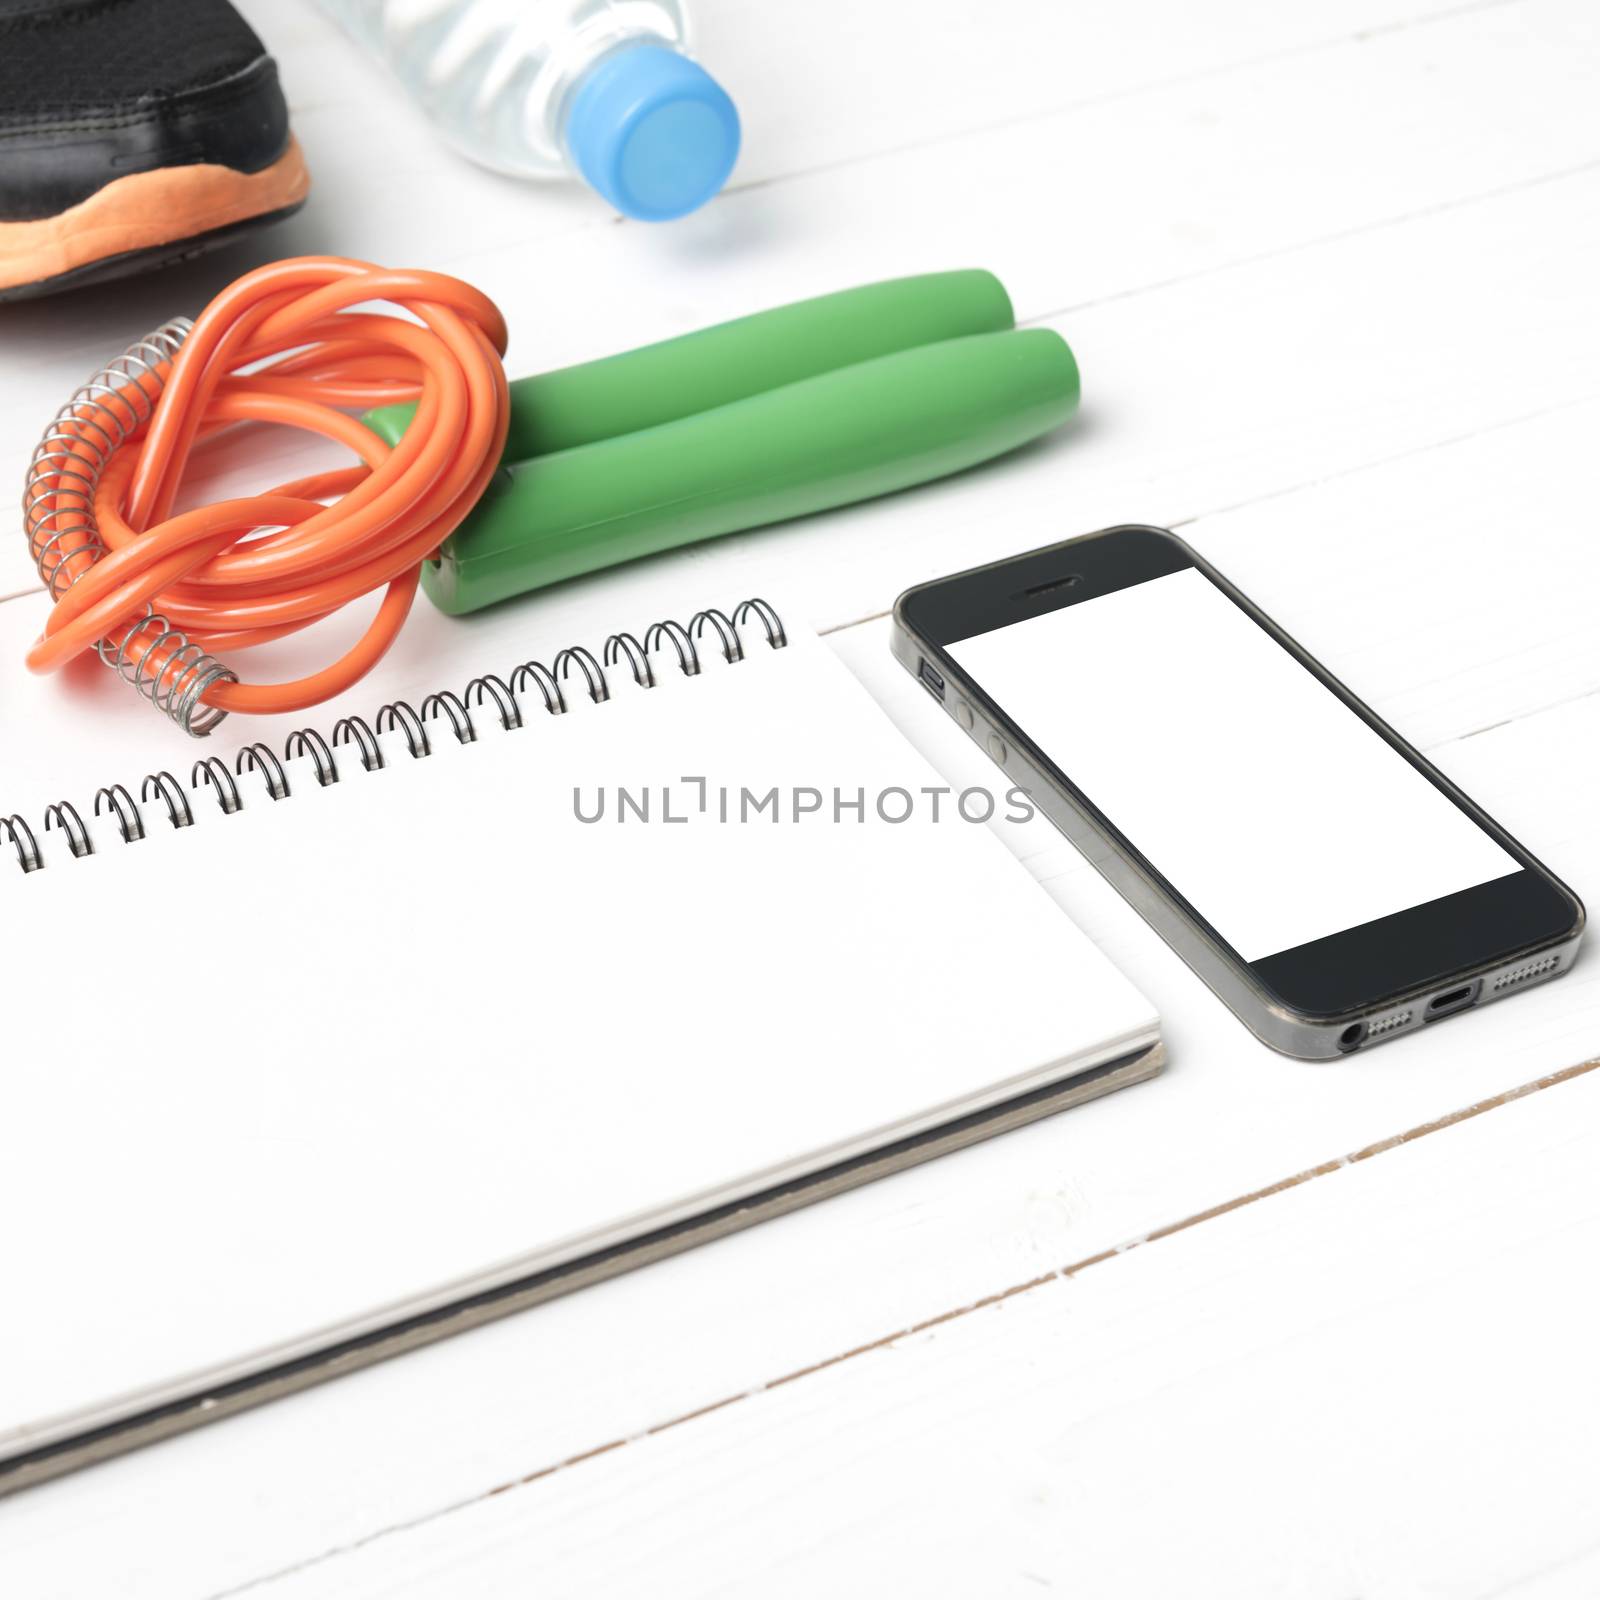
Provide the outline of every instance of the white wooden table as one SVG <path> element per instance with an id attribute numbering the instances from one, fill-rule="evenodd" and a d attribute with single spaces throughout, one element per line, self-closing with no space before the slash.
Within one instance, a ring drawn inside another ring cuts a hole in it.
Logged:
<path id="1" fill-rule="evenodd" d="M 1158 1082 L 522 1316 L 0 1504 L 0 1595 L 33 1597 L 802 1595 L 1492 1596 L 1600 1594 L 1600 1296 L 1600 959 L 1552 987 L 1331 1067 L 1292 1063 L 1258 1047 L 1161 944 L 1043 825 L 1009 836 L 1052 893 L 1161 1006 L 1173 1063 Z M 246 6 L 280 58 L 317 189 L 300 219 L 250 247 L 111 292 L 4 309 L 0 325 L 0 482 L 18 483 L 30 442 L 71 384 L 126 342 L 270 254 L 324 250 L 459 272 L 507 309 L 515 373 L 623 348 L 797 296 L 905 272 L 979 263 L 1002 275 L 1024 320 L 1058 327 L 1081 356 L 1085 410 L 1060 438 L 946 485 L 616 572 L 462 625 L 425 612 L 357 699 L 363 706 L 517 659 L 511 639 L 584 637 L 588 618 L 649 620 L 661 582 L 690 572 L 713 601 L 777 580 L 804 605 L 915 740 L 951 763 L 975 761 L 887 656 L 884 614 L 899 588 L 938 573 L 1123 519 L 1173 524 L 1579 888 L 1600 884 L 1600 526 L 1594 468 L 1600 409 L 1600 13 L 1591 0 L 1139 0 L 701 1 L 701 49 L 743 110 L 748 149 L 728 194 L 673 228 L 621 225 L 586 193 L 524 189 L 464 168 L 303 0 Z M 90 672 L 66 687 L 24 679 L 19 657 L 42 612 L 18 536 L 0 551 L 1 801 L 26 810 L 140 766 L 167 731 Z"/>

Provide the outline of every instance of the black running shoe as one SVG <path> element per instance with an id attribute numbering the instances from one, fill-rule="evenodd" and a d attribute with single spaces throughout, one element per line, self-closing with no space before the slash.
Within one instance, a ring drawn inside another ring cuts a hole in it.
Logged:
<path id="1" fill-rule="evenodd" d="M 189 257 L 256 226 L 288 216 L 302 204 L 309 184 L 272 60 L 253 31 L 226 0 L 0 0 L 0 300 L 19 298 L 115 277 Z"/>

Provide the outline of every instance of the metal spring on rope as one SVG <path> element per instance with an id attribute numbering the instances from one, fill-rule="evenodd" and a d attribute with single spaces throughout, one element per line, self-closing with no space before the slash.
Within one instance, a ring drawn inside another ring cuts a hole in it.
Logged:
<path id="1" fill-rule="evenodd" d="M 150 419 L 171 363 L 194 324 L 179 317 L 138 341 L 81 385 L 56 414 L 30 458 L 23 498 L 24 529 L 38 574 L 55 601 L 108 552 L 97 523 L 93 498 L 112 454 Z M 187 733 L 199 737 L 210 733 L 228 713 L 202 703 L 203 694 L 216 683 L 237 681 L 237 674 L 194 642 L 150 605 L 144 616 L 116 637 L 101 640 L 96 650 L 102 661 Z"/>

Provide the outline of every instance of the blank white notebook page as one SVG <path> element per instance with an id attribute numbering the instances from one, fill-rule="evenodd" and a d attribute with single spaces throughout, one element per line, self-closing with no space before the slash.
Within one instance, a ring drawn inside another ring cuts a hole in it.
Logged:
<path id="1" fill-rule="evenodd" d="M 799 633 L 786 650 L 753 647 L 748 659 L 646 691 L 624 682 L 615 698 L 504 733 L 480 707 L 481 741 L 461 746 L 433 722 L 434 755 L 365 773 L 343 748 L 339 783 L 318 788 L 305 761 L 291 763 L 292 794 L 274 803 L 248 774 L 244 810 L 224 816 L 200 793 L 195 826 L 175 831 L 153 814 L 150 838 L 0 879 L 0 955 L 8 972 L 36 972 L 35 1009 L 12 1008 L 0 1122 L 0 1272 L 10 1309 L 0 1324 L 0 1450 L 34 1434 L 29 1425 L 190 1375 L 383 1324 L 396 1306 L 437 1305 L 707 1207 L 1140 1048 L 1158 1035 L 1153 1010 L 1067 920 L 986 828 L 919 805 L 908 822 L 881 821 L 871 797 L 940 783 L 823 643 Z M 619 788 L 653 792 L 650 819 L 579 821 Z M 786 814 L 736 820 L 739 793 L 777 788 Z M 831 817 L 833 789 L 867 794 L 864 819 Z M 828 811 L 792 819 L 794 791 L 822 791 Z M 69 968 L 86 977 L 68 1010 L 58 980 Z"/>

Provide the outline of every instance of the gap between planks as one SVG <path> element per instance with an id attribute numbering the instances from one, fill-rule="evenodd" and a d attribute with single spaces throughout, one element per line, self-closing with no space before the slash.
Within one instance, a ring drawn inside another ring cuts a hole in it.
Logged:
<path id="1" fill-rule="evenodd" d="M 1364 235 L 1375 233 L 1510 197 L 1542 186 L 1579 179 L 1600 170 L 1600 162 L 1591 161 L 1387 218 L 1194 270 L 1190 272 L 1043 312 L 1017 322 L 1019 327 L 1041 326 L 1115 302 L 1137 298 Z M 1469 433 L 1434 440 L 1394 456 L 1374 458 L 1317 479 L 1274 487 L 1242 500 L 1191 512 L 1168 523 L 1174 529 L 1192 525 L 1206 517 L 1240 510 L 1268 500 L 1302 492 L 1318 483 L 1332 481 L 1513 427 L 1593 401 L 1593 395 L 1505 418 Z M 0 604 L 45 592 L 42 583 L 0 594 Z M 881 619 L 888 611 L 878 611 L 819 631 L 829 633 Z M 1522 2 L 1518 0 L 1487 0 L 1484 5 L 1465 7 L 1461 11 L 1476 11 Z M 1374 34 L 1398 31 L 1436 19 L 1428 18 L 1369 31 Z M 786 182 L 804 172 L 762 180 L 763 184 Z M 19 527 L 13 537 L 24 537 Z"/>
<path id="2" fill-rule="evenodd" d="M 1249 509 L 1276 499 L 1293 497 L 1324 484 L 1391 467 L 1399 463 L 1542 420 L 1566 411 L 1595 404 L 1593 397 L 1584 397 L 1498 420 L 1483 427 L 1437 439 L 1395 455 L 1376 457 L 1318 477 L 1269 489 L 1239 501 L 1208 508 L 1169 520 L 1166 526 L 1173 531 L 1195 527 L 1207 519 Z M 1600 693 L 1600 686 L 1590 686 L 1530 708 L 1511 718 L 1504 718 L 1455 734 L 1444 740 L 1418 748 L 1428 752 L 1534 717 Z M 819 636 L 835 634 L 892 618 L 892 608 L 885 608 L 817 629 Z"/>
<path id="3" fill-rule="evenodd" d="M 360 1550 L 392 1534 L 411 1531 L 489 1499 L 538 1482 L 767 1393 L 785 1387 L 916 1336 L 1076 1277 L 1106 1262 L 1189 1231 L 1205 1223 L 1282 1194 L 1523 1099 L 1577 1080 L 1600 1067 L 1600 1056 L 1542 1076 L 1222 1202 L 1081 1259 L 913 1323 L 757 1385 L 668 1418 L 634 1434 L 619 1437 L 505 1481 L 473 1495 L 400 1522 L 209 1596 L 207 1600 L 227 1600 Z"/>
<path id="4" fill-rule="evenodd" d="M 1008 117 L 1000 117 L 950 129 L 851 156 L 822 161 L 789 171 L 726 185 L 722 193 L 748 193 L 786 183 L 962 141 L 976 135 L 1025 126 L 1132 99 L 1296 59 L 1353 44 L 1458 20 L 1462 17 L 1526 4 L 1528 0 L 1468 0 L 1460 5 L 1290 45 L 1264 53 L 1053 104 Z M 607 219 L 620 224 L 621 217 Z"/>
<path id="5" fill-rule="evenodd" d="M 1600 162 L 1590 161 L 1367 223 L 1206 266 L 1184 273 L 1041 312 L 1018 321 L 1017 327 L 1038 327 L 1115 302 L 1138 298 L 1360 236 L 1380 232 L 1506 198 L 1536 188 L 1584 177 L 1600 169 Z M 1482 0 L 1453 10 L 1373 28 L 1333 40 L 1297 46 L 1251 61 L 1231 64 L 1152 85 L 1140 86 L 1103 97 L 1107 100 L 1123 99 L 1156 89 L 1306 54 L 1347 42 L 1405 31 L 1469 14 L 1521 4 L 1526 0 Z M 1400 455 L 1363 462 L 1331 477 L 1340 477 L 1446 446 L 1588 402 L 1587 398 L 1498 421 L 1471 434 L 1436 440 Z M 868 155 L 849 162 L 838 162 L 759 180 L 745 187 L 753 189 L 785 183 L 838 167 L 863 163 L 994 127 L 1012 125 L 1003 121 Z M 1245 500 L 1190 513 L 1169 523 L 1174 528 L 1190 525 L 1205 516 L 1235 510 L 1308 488 L 1307 482 L 1269 489 Z M 0 594 L 0 604 L 42 593 L 45 586 L 38 584 Z M 1019 123 L 1062 114 L 1062 107 L 1014 119 Z M 856 626 L 888 614 L 877 612 L 836 627 Z M 614 217 L 601 226 L 622 221 Z M 14 537 L 23 537 L 20 527 Z"/>
<path id="6" fill-rule="evenodd" d="M 1372 219 L 1349 227 L 1295 241 L 1247 255 L 1198 267 L 1191 271 L 1094 296 L 1090 299 L 1042 311 L 1019 321 L 1017 327 L 1034 327 L 1111 304 L 1291 256 L 1347 240 L 1382 232 L 1508 198 L 1532 189 L 1582 178 L 1600 169 L 1600 161 L 1586 161 L 1468 194 L 1422 206 L 1400 214 Z"/>

